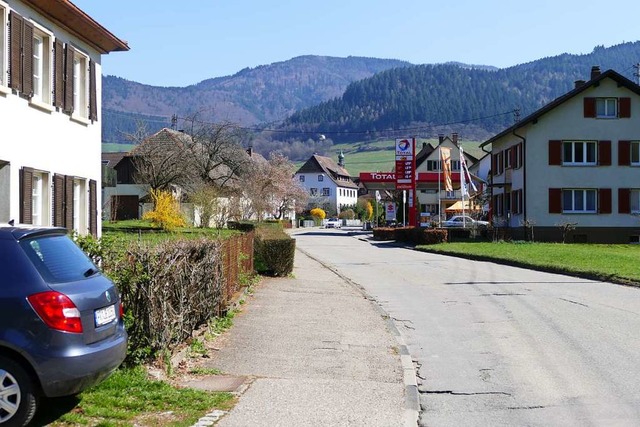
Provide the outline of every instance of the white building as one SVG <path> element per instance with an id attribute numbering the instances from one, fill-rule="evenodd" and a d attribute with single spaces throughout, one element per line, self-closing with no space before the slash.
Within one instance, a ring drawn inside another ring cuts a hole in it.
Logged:
<path id="1" fill-rule="evenodd" d="M 599 67 L 593 67 L 590 80 L 576 82 L 575 88 L 482 144 L 492 147 L 492 172 L 491 179 L 493 219 L 511 229 L 513 238 L 527 238 L 525 224 L 534 224 L 536 240 L 560 240 L 562 236 L 560 228 L 564 224 L 573 224 L 575 228 L 570 239 L 577 242 L 640 243 L 640 172 L 640 86 L 612 70 L 601 73 Z"/>
<path id="2" fill-rule="evenodd" d="M 51 1 L 43 0 L 0 0 L 0 115 L 4 123 L 0 136 L 0 222 L 11 221 L 30 224 L 63 226 L 83 234 L 99 235 L 101 167 L 101 55 L 116 51 L 128 51 L 128 45 L 92 19 L 68 0 Z"/>
<path id="3" fill-rule="evenodd" d="M 358 187 L 354 182 L 348 172 L 344 167 L 344 155 L 340 154 L 338 165 L 331 159 L 327 157 L 316 155 L 311 156 L 303 166 L 296 172 L 295 177 L 309 193 L 308 207 L 309 209 L 317 207 L 321 208 L 326 212 L 328 216 L 340 213 L 345 207 L 356 205 L 358 197 Z"/>

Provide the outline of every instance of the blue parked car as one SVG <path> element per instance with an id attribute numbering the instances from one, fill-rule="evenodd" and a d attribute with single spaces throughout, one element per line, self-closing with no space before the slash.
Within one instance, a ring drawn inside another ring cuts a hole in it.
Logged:
<path id="1" fill-rule="evenodd" d="M 66 230 L 62 228 L 0 225 L 0 426 L 22 426 L 28 424 L 36 412 L 41 398 L 73 395 L 99 383 L 110 375 L 124 360 L 127 347 L 127 335 L 124 327 L 122 305 L 117 289 L 66 234 Z"/>

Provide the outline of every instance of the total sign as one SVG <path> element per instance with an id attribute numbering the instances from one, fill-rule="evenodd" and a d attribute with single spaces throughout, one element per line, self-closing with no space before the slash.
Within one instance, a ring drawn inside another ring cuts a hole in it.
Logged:
<path id="1" fill-rule="evenodd" d="M 414 154 L 415 148 L 415 140 L 413 139 L 403 138 L 405 139 L 396 139 L 395 155 L 396 190 L 410 190 L 414 188 L 414 182 L 415 160 Z"/>

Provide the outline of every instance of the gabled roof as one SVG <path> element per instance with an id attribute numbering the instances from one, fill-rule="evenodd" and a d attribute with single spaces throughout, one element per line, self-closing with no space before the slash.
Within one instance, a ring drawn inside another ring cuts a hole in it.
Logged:
<path id="1" fill-rule="evenodd" d="M 114 152 L 112 153 L 102 153 L 102 156 L 101 154 L 103 164 L 111 168 L 114 168 L 122 159 L 128 155 L 128 153 L 124 152 Z"/>
<path id="2" fill-rule="evenodd" d="M 561 104 L 578 95 L 591 87 L 598 86 L 601 81 L 607 78 L 614 80 L 618 85 L 626 88 L 640 96 L 640 86 L 623 76 L 613 70 L 609 69 L 598 76 L 554 100 L 510 127 L 481 144 L 480 148 L 490 144 L 506 135 L 511 133 L 538 119 L 543 115 L 555 108 Z"/>
<path id="3" fill-rule="evenodd" d="M 342 187 L 357 188 L 357 186 L 353 181 L 348 171 L 334 162 L 331 158 L 314 154 L 305 163 L 296 173 L 310 173 L 323 172 L 327 174 L 337 185 Z M 349 180 L 337 180 L 338 177 L 345 178 Z"/>
<path id="4" fill-rule="evenodd" d="M 68 0 L 22 0 L 27 4 L 44 15 L 50 18 L 64 28 L 80 39 L 85 41 L 92 46 L 102 54 L 106 54 L 115 51 L 128 51 L 129 47 L 126 41 L 121 40 L 79 8 Z"/>
<path id="5" fill-rule="evenodd" d="M 186 148 L 186 146 L 192 142 L 191 136 L 185 133 L 167 128 L 164 128 L 145 139 L 142 143 L 131 150 L 130 155 L 135 156 L 141 149 L 141 147 L 147 144 L 155 144 L 159 145 L 170 144 L 174 144 L 180 148 Z"/>

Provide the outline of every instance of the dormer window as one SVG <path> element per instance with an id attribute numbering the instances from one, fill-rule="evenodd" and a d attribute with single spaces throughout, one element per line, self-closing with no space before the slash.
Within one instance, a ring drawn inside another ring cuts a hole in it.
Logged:
<path id="1" fill-rule="evenodd" d="M 320 174 L 319 176 L 318 174 L 318 182 L 322 182 L 324 178 L 324 175 Z"/>

